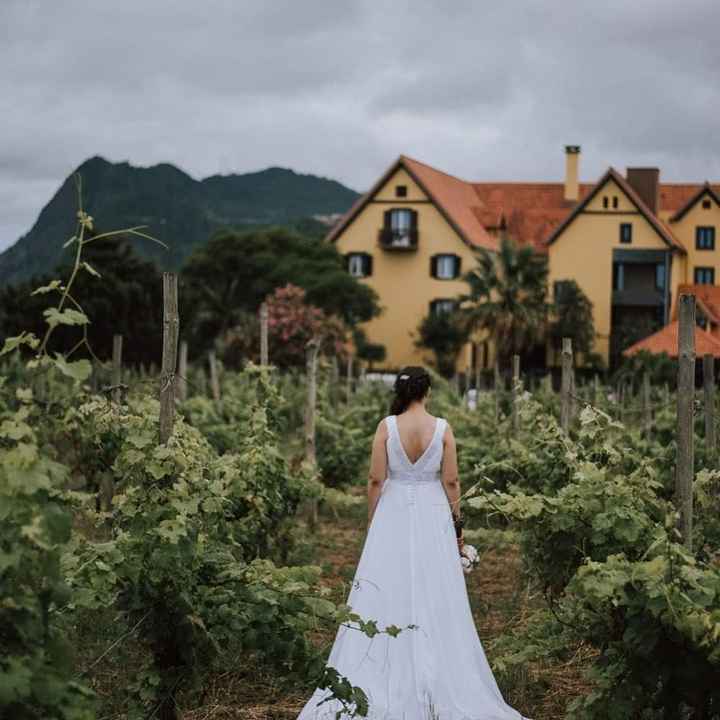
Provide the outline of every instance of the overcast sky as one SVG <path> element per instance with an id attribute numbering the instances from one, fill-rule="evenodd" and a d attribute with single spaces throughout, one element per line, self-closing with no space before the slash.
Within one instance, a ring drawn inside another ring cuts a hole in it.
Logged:
<path id="1" fill-rule="evenodd" d="M 91 154 L 140 165 L 171 161 L 198 179 L 214 173 L 244 172 L 277 165 L 337 179 L 358 190 L 365 190 L 400 152 L 470 180 L 561 180 L 564 170 L 563 145 L 582 144 L 581 179 L 595 180 L 608 165 L 658 165 L 665 181 L 720 181 L 720 2 L 714 0 L 503 1 L 457 0 L 55 0 L 0 0 L 0 250 L 27 231 L 63 179 Z"/>

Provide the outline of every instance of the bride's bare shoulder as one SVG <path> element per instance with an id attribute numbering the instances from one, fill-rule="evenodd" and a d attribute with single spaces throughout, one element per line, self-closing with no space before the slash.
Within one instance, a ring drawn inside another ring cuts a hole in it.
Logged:
<path id="1" fill-rule="evenodd" d="M 375 435 L 377 439 L 386 439 L 388 436 L 388 428 L 387 417 L 383 417 L 379 422 L 376 429 Z"/>

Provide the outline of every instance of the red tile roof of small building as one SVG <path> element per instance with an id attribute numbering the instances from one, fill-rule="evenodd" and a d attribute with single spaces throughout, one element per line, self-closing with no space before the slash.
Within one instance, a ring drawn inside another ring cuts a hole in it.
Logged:
<path id="1" fill-rule="evenodd" d="M 678 345 L 679 321 L 675 320 L 655 333 L 637 342 L 624 350 L 622 354 L 626 357 L 630 357 L 642 351 L 646 351 L 652 354 L 666 354 L 671 357 L 678 357 Z M 701 328 L 696 325 L 695 330 L 695 349 L 696 357 L 701 357 L 706 354 L 710 354 L 716 357 L 720 357 L 720 341 Z"/>

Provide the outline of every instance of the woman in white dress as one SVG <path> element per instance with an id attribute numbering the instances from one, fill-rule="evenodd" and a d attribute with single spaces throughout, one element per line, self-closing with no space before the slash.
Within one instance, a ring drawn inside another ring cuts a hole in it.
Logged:
<path id="1" fill-rule="evenodd" d="M 391 414 L 379 423 L 373 442 L 368 482 L 368 532 L 347 603 L 364 620 L 376 620 L 380 629 L 393 625 L 418 627 L 404 630 L 395 638 L 383 633 L 371 638 L 353 627 L 340 626 L 327 663 L 366 693 L 369 703 L 368 720 L 523 720 L 522 715 L 505 703 L 487 661 L 472 618 L 460 556 L 463 540 L 459 504 L 460 496 L 455 439 L 447 420 L 430 416 L 425 407 L 430 393 L 431 377 L 422 367 L 405 367 L 396 379 Z M 331 692 L 317 688 L 299 715 L 298 720 L 334 720 L 342 705 L 334 700 L 322 702 Z"/>

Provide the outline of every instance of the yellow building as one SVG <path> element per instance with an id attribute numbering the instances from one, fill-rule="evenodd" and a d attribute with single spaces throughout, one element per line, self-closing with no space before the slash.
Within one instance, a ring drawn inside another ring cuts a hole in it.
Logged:
<path id="1" fill-rule="evenodd" d="M 497 242 L 472 212 L 473 194 L 471 185 L 402 155 L 355 205 L 331 232 L 328 238 L 347 259 L 349 272 L 377 290 L 383 313 L 363 326 L 370 341 L 384 345 L 387 353 L 384 367 L 396 369 L 407 364 L 422 364 L 431 353 L 415 348 L 417 326 L 429 312 L 452 312 L 456 306 L 455 298 L 469 289 L 460 276 L 474 265 L 473 247 L 484 247 L 495 251 Z M 458 359 L 458 368 L 472 364 L 471 348 L 469 344 Z"/>
<path id="2" fill-rule="evenodd" d="M 665 324 L 671 319 L 679 283 L 713 284 L 720 275 L 720 250 L 715 241 L 720 222 L 720 186 L 660 183 L 657 168 L 629 168 L 624 177 L 611 167 L 595 184 L 579 183 L 580 146 L 566 146 L 565 181 L 552 183 L 494 182 L 466 182 L 402 155 L 349 211 L 327 237 L 347 259 L 349 271 L 378 292 L 384 312 L 363 326 L 370 341 L 387 347 L 386 369 L 424 362 L 430 353 L 415 348 L 415 332 L 427 312 L 454 312 L 457 296 L 468 290 L 460 275 L 474 266 L 473 248 L 481 247 L 495 251 L 502 233 L 522 244 L 529 244 L 548 256 L 550 294 L 561 292 L 563 280 L 575 280 L 592 302 L 596 334 L 595 350 L 608 362 L 611 335 L 624 325 Z M 458 370 L 476 362 L 488 368 L 492 353 L 486 346 L 476 359 L 469 344 L 458 358 Z"/>
<path id="3" fill-rule="evenodd" d="M 658 168 L 628 168 L 625 177 L 611 167 L 594 186 L 578 187 L 578 202 L 562 223 L 548 237 L 549 289 L 555 297 L 562 292 L 563 280 L 575 280 L 592 302 L 596 337 L 594 350 L 608 363 L 610 356 L 624 349 L 620 341 L 633 331 L 648 334 L 668 324 L 673 316 L 679 285 L 714 284 L 720 270 L 720 248 L 716 247 L 717 229 L 720 225 L 720 201 L 716 187 L 709 185 L 660 183 Z M 569 164 L 576 166 L 579 152 L 570 152 Z"/>

